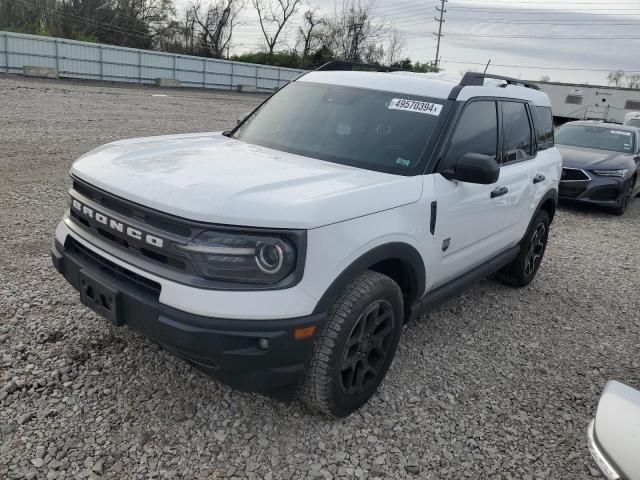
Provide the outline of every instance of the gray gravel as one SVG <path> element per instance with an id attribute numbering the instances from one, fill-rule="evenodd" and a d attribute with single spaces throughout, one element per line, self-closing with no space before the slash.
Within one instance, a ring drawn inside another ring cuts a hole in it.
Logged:
<path id="1" fill-rule="evenodd" d="M 640 199 L 623 218 L 584 209 L 562 208 L 552 229 L 549 250 L 537 278 L 530 287 L 516 291 L 489 279 L 407 328 L 396 359 L 380 391 L 365 408 L 343 421 L 310 415 L 298 403 L 285 404 L 260 396 L 235 392 L 204 375 L 128 329 L 115 329 L 79 304 L 78 296 L 53 269 L 48 256 L 54 229 L 65 208 L 68 168 L 76 156 L 107 141 L 126 137 L 223 129 L 262 98 L 257 96 L 212 92 L 165 90 L 166 97 L 152 97 L 156 89 L 36 81 L 0 76 L 0 427 L 0 478 L 275 478 L 580 479 L 597 475 L 583 436 L 605 382 L 612 377 L 640 387 L 638 346 L 640 338 Z"/>

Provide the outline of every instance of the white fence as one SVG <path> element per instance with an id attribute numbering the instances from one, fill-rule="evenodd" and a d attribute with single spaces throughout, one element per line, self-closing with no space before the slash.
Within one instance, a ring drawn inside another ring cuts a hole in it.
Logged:
<path id="1" fill-rule="evenodd" d="M 22 73 L 24 66 L 34 66 L 56 68 L 60 77 L 146 84 L 153 84 L 157 78 L 168 78 L 180 81 L 182 86 L 221 89 L 234 89 L 239 85 L 255 86 L 259 91 L 273 91 L 304 71 L 300 70 L 191 56 L 172 54 L 55 38 L 6 32 L 0 32 L 0 72 L 11 73 Z"/>

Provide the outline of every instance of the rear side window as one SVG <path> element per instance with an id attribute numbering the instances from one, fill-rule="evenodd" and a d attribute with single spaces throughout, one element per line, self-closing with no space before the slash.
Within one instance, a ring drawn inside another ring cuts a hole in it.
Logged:
<path id="1" fill-rule="evenodd" d="M 532 149 L 533 143 L 531 127 L 525 104 L 513 102 L 502 102 L 502 109 L 504 132 L 504 148 L 503 163 L 508 163 L 516 161 L 525 160 L 532 156 Z"/>
<path id="2" fill-rule="evenodd" d="M 457 125 L 446 155 L 446 162 L 450 161 L 454 162 L 458 160 L 467 153 L 475 153 L 487 155 L 496 158 L 497 154 L 498 127 L 496 102 L 492 101 L 476 101 L 468 104 L 464 110 Z"/>
<path id="3" fill-rule="evenodd" d="M 538 151 L 552 148 L 554 145 L 554 138 L 553 117 L 551 108 L 547 107 L 541 107 L 537 106 L 536 109 L 537 115 L 536 128 L 536 132 L 538 144 Z"/>

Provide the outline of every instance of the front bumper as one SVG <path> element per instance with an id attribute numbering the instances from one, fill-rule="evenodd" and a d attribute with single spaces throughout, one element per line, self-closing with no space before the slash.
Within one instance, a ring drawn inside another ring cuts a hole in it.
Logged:
<path id="1" fill-rule="evenodd" d="M 586 180 L 561 181 L 559 188 L 559 199 L 564 200 L 607 207 L 616 207 L 620 197 L 624 191 L 624 187 L 628 179 L 613 177 L 599 177 L 594 174 L 589 174 L 591 178 Z"/>
<path id="2" fill-rule="evenodd" d="M 595 422 L 593 419 L 589 425 L 587 431 L 587 439 L 588 447 L 593 458 L 600 470 L 607 480 L 620 480 L 621 478 L 620 474 L 618 473 L 604 454 L 598 444 L 595 433 Z"/>
<path id="3" fill-rule="evenodd" d="M 286 390 L 301 381 L 306 360 L 310 354 L 314 338 L 294 339 L 294 329 L 320 325 L 325 318 L 325 314 L 315 314 L 299 318 L 266 320 L 246 320 L 214 318 L 192 314 L 164 305 L 158 301 L 160 286 L 140 277 L 113 263 L 69 238 L 64 246 L 57 241 L 52 251 L 52 260 L 55 267 L 75 289 L 81 291 L 81 276 L 88 275 L 118 289 L 118 324 L 126 324 L 178 356 L 187 360 L 231 387 L 239 390 L 265 393 Z"/>

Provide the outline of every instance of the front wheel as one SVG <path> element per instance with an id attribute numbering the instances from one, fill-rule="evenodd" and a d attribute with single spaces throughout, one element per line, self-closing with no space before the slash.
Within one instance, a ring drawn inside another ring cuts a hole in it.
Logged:
<path id="1" fill-rule="evenodd" d="M 633 190 L 635 182 L 635 179 L 631 179 L 625 186 L 621 195 L 618 200 L 618 205 L 613 209 L 613 213 L 620 216 L 625 213 L 631 201 L 632 197 Z"/>
<path id="2" fill-rule="evenodd" d="M 509 264 L 499 271 L 497 277 L 500 282 L 517 287 L 523 287 L 529 284 L 535 276 L 542 261 L 546 248 L 548 238 L 550 221 L 547 212 L 541 210 L 537 213 L 526 234 L 521 244 L 521 249 L 519 255 Z"/>
<path id="3" fill-rule="evenodd" d="M 352 281 L 329 310 L 327 319 L 318 333 L 299 393 L 300 398 L 310 409 L 336 417 L 345 417 L 366 403 L 376 390 L 383 379 L 393 359 L 400 338 L 403 322 L 403 297 L 398 284 L 389 277 L 373 271 L 366 271 Z"/>

